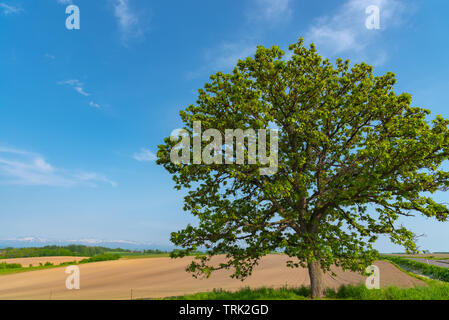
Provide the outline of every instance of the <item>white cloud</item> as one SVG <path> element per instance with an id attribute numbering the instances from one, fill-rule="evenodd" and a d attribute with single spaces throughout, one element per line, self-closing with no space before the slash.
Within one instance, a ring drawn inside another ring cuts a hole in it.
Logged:
<path id="1" fill-rule="evenodd" d="M 82 95 L 87 96 L 91 95 L 87 93 L 83 90 L 83 88 L 78 86 L 73 88 L 75 89 L 75 90 Z"/>
<path id="2" fill-rule="evenodd" d="M 257 49 L 257 45 L 249 42 L 239 41 L 241 42 L 224 42 L 216 47 L 211 49 L 208 49 L 205 53 L 205 60 L 207 63 L 207 69 L 210 70 L 211 68 L 215 71 L 229 71 L 235 67 L 239 59 L 245 59 L 246 57 L 254 55 Z"/>
<path id="3" fill-rule="evenodd" d="M 204 57 L 202 66 L 196 70 L 190 72 L 186 74 L 186 79 L 194 79 L 202 76 L 206 74 L 214 73 L 219 71 L 226 72 L 230 72 L 236 66 L 239 59 L 244 59 L 255 54 L 257 49 L 257 45 L 251 41 L 240 41 L 238 42 L 224 42 L 213 48 L 206 49 L 204 53 Z"/>
<path id="4" fill-rule="evenodd" d="M 22 11 L 23 11 L 22 8 L 18 7 L 10 6 L 12 5 L 7 5 L 6 3 L 0 2 L 0 9 L 1 9 L 3 14 L 6 15 L 13 14 L 17 14 Z"/>
<path id="5" fill-rule="evenodd" d="M 138 19 L 130 9 L 128 4 L 128 0 L 117 0 L 114 8 L 115 10 L 115 16 L 118 18 L 120 27 L 124 28 L 125 29 L 129 28 L 138 23 Z"/>
<path id="6" fill-rule="evenodd" d="M 118 184 L 102 175 L 96 173 L 92 173 L 83 172 L 74 174 L 74 179 L 75 177 L 78 181 L 86 183 L 92 185 L 92 182 L 102 182 L 110 185 L 114 187 L 116 187 Z"/>
<path id="7" fill-rule="evenodd" d="M 280 22 L 289 20 L 291 18 L 292 10 L 290 6 L 292 0 L 255 0 L 256 8 L 252 9 L 248 16 L 250 20 L 260 21 L 262 20 L 269 23 L 276 24 Z"/>
<path id="8" fill-rule="evenodd" d="M 43 56 L 46 58 L 50 59 L 51 60 L 55 60 L 56 58 L 54 55 L 47 53 Z"/>
<path id="9" fill-rule="evenodd" d="M 127 45 L 128 40 L 131 38 L 138 38 L 142 36 L 142 30 L 140 26 L 140 22 L 138 17 L 136 13 L 132 10 L 129 4 L 130 0 L 115 0 L 114 7 L 114 12 L 116 19 L 117 17 L 119 27 L 121 32 L 122 40 L 123 44 Z"/>
<path id="10" fill-rule="evenodd" d="M 84 84 L 80 82 L 81 81 L 74 79 L 76 80 L 71 80 L 61 81 L 57 83 L 60 85 L 68 85 L 70 86 L 76 91 L 80 94 L 84 96 L 90 96 L 90 94 L 85 92 L 83 86 L 84 88 Z"/>
<path id="11" fill-rule="evenodd" d="M 80 80 L 72 79 L 74 80 L 70 80 L 62 81 L 58 82 L 59 85 L 66 85 L 72 87 L 75 91 L 84 96 L 91 96 L 91 94 L 86 92 L 84 89 L 84 84 L 79 81 Z M 89 100 L 89 106 L 98 109 L 102 108 L 101 107 L 99 104 L 91 100 L 90 102 Z"/>
<path id="12" fill-rule="evenodd" d="M 239 59 L 244 59 L 249 56 L 254 55 L 257 49 L 257 45 L 253 44 L 245 43 L 241 42 L 237 43 L 231 43 L 227 42 L 220 45 L 216 50 L 209 52 L 209 57 L 213 62 L 214 67 L 218 68 L 222 68 L 229 69 L 235 67 Z"/>
<path id="13" fill-rule="evenodd" d="M 140 152 L 134 154 L 133 157 L 136 160 L 140 162 L 149 162 L 157 160 L 157 156 L 154 153 L 147 149 L 143 148 L 140 151 Z"/>
<path id="14" fill-rule="evenodd" d="M 0 147 L 0 184 L 8 184 L 34 186 L 58 186 L 67 187 L 81 185 L 96 187 L 98 183 L 104 183 L 115 187 L 118 185 L 101 174 L 89 172 L 74 171 L 58 168 L 56 168 L 47 162 L 43 156 L 32 152 L 10 148 Z"/>
<path id="15" fill-rule="evenodd" d="M 89 104 L 90 106 L 96 108 L 100 108 L 101 106 L 99 104 L 95 103 L 92 101 L 90 101 Z"/>
<path id="16" fill-rule="evenodd" d="M 378 63 L 382 63 L 387 59 L 387 54 L 381 44 L 376 42 L 383 31 L 390 27 L 400 25 L 403 21 L 403 17 L 406 12 L 407 8 L 400 0 L 348 0 L 338 9 L 334 15 L 321 17 L 317 19 L 316 24 L 309 28 L 305 34 L 306 41 L 314 42 L 317 46 L 318 50 L 326 55 L 331 56 L 343 53 L 356 53 L 360 56 L 377 55 L 376 57 L 369 57 Z M 369 5 L 379 6 L 380 12 L 380 30 L 368 30 L 364 24 L 368 16 L 365 11 Z M 377 45 L 377 48 L 368 49 L 371 45 Z"/>
<path id="17" fill-rule="evenodd" d="M 204 58 L 201 66 L 197 70 L 193 70 L 186 74 L 186 78 L 191 79 L 197 78 L 209 73 L 218 71 L 229 72 L 236 66 L 239 59 L 245 59 L 249 56 L 253 56 L 257 50 L 257 46 L 262 38 L 260 31 L 279 23 L 287 21 L 292 16 L 291 0 L 252 0 L 246 12 L 246 16 L 250 23 L 247 27 L 246 31 L 242 33 L 235 40 L 219 42 L 214 46 L 204 50 Z"/>
<path id="18" fill-rule="evenodd" d="M 68 5 L 73 3 L 72 0 L 57 0 L 57 1 L 59 4 Z"/>

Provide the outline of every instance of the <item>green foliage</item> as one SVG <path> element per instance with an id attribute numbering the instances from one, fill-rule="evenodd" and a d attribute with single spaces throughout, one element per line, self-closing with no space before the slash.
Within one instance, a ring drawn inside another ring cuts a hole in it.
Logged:
<path id="1" fill-rule="evenodd" d="M 310 295 L 310 291 L 307 287 L 302 287 L 297 289 L 291 288 L 284 288 L 278 289 L 266 288 L 254 289 L 246 288 L 233 292 L 222 290 L 218 290 L 216 289 L 211 292 L 206 292 L 193 294 L 180 297 L 175 297 L 165 298 L 168 300 L 303 300 Z"/>
<path id="2" fill-rule="evenodd" d="M 175 249 L 170 252 L 170 257 L 177 257 L 185 254 L 183 250 L 179 249 Z M 188 254 L 188 255 L 193 256 L 200 256 L 208 254 L 204 252 L 203 251 L 195 250 L 190 250 Z"/>
<path id="3" fill-rule="evenodd" d="M 143 250 L 142 253 L 145 254 L 149 255 L 156 254 L 165 254 L 169 252 L 157 249 L 150 249 L 148 250 Z"/>
<path id="4" fill-rule="evenodd" d="M 293 268 L 317 261 L 324 271 L 335 265 L 354 271 L 362 271 L 378 257 L 373 245 L 379 235 L 387 235 L 393 243 L 404 246 L 407 252 L 417 252 L 413 233 L 396 222 L 401 217 L 417 213 L 442 221 L 447 221 L 449 210 L 445 204 L 436 202 L 429 194 L 449 187 L 449 173 L 439 168 L 449 155 L 449 121 L 439 115 L 428 122 L 429 110 L 411 106 L 412 99 L 409 93 L 395 94 L 396 77 L 392 72 L 375 76 L 372 66 L 362 63 L 350 67 L 350 62 L 338 58 L 335 65 L 320 56 L 313 45 L 306 49 L 301 39 L 289 48 L 292 52 L 291 59 L 284 60 L 284 52 L 275 46 L 270 49 L 259 46 L 255 55 L 239 61 L 231 74 L 216 72 L 199 92 L 197 103 L 180 112 L 185 130 L 192 134 L 194 121 L 201 121 L 202 130 L 216 129 L 223 133 L 227 129 L 258 129 L 279 128 L 279 167 L 276 175 L 260 176 L 259 165 L 171 163 L 170 152 L 176 142 L 167 137 L 159 147 L 157 163 L 163 166 L 173 177 L 176 189 L 187 189 L 183 207 L 198 219 L 197 226 L 188 225 L 184 230 L 172 233 L 171 242 L 185 249 L 173 254 L 180 258 L 202 247 L 206 248 L 208 256 L 200 256 L 187 268 L 196 276 L 203 274 L 207 276 L 217 269 L 233 269 L 233 277 L 242 279 L 249 276 L 264 254 L 277 250 L 283 252 L 293 259 L 287 264 Z M 227 261 L 216 266 L 210 263 L 210 257 L 221 253 L 227 253 Z M 204 147 L 211 141 L 202 141 Z M 245 141 L 246 159 L 248 147 Z"/>
<path id="5" fill-rule="evenodd" d="M 1 263 L 0 264 L 0 269 L 15 269 L 22 268 L 22 265 L 20 264 L 14 263 L 10 264 L 3 262 Z"/>
<path id="6" fill-rule="evenodd" d="M 391 261 L 403 268 L 407 270 L 427 276 L 431 278 L 446 282 L 449 282 L 449 268 L 440 267 L 433 265 L 413 260 L 407 259 L 402 257 L 390 256 L 383 256 L 384 259 Z"/>
<path id="7" fill-rule="evenodd" d="M 124 252 L 116 251 L 108 251 L 104 253 L 107 253 L 120 254 L 122 257 L 127 258 L 142 258 L 156 256 L 168 256 L 170 252 L 157 249 L 147 249 L 149 250 L 133 251 L 122 251 Z"/>
<path id="8" fill-rule="evenodd" d="M 61 263 L 57 266 L 63 266 L 76 265 L 78 263 L 75 259 L 74 261 L 70 261 Z"/>
<path id="9" fill-rule="evenodd" d="M 113 260 L 117 260 L 121 258 L 121 255 L 119 254 L 101 254 L 93 257 L 87 258 L 89 259 L 84 259 L 78 262 L 81 264 L 93 262 L 108 261 Z"/>
<path id="10" fill-rule="evenodd" d="M 342 299 L 365 300 L 449 300 L 449 285 L 443 284 L 435 284 L 427 287 L 401 288 L 395 287 L 389 287 L 384 289 L 372 290 L 367 289 L 366 286 L 361 285 L 359 286 L 343 286 L 336 290 L 328 290 L 326 297 L 332 299 Z"/>

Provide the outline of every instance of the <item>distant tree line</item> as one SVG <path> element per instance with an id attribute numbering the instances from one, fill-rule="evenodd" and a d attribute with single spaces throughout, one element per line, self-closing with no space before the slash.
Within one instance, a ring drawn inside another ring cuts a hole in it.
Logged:
<path id="1" fill-rule="evenodd" d="M 177 248 L 172 251 L 167 251 L 156 249 L 132 250 L 117 248 L 113 249 L 99 246 L 92 246 L 78 245 L 72 244 L 74 245 L 60 246 L 53 245 L 42 247 L 18 248 L 7 247 L 9 248 L 0 249 L 0 259 L 2 259 L 36 257 L 45 257 L 68 256 L 94 257 L 101 255 L 116 254 L 124 256 L 144 255 L 165 254 L 173 254 L 179 251 Z M 192 251 L 191 255 L 203 254 L 201 251 Z"/>
<path id="2" fill-rule="evenodd" d="M 167 251 L 163 251 L 158 249 L 147 249 L 149 250 L 144 250 L 142 251 L 144 255 L 145 254 L 161 254 L 168 253 Z"/>
<path id="3" fill-rule="evenodd" d="M 97 246 L 71 245 L 67 246 L 48 246 L 42 247 L 20 248 L 10 248 L 0 249 L 0 259 L 5 258 L 18 258 L 35 257 L 58 256 L 81 256 L 92 257 L 100 254 L 104 254 L 108 252 L 132 252 L 129 250 L 118 248 L 114 249 Z"/>

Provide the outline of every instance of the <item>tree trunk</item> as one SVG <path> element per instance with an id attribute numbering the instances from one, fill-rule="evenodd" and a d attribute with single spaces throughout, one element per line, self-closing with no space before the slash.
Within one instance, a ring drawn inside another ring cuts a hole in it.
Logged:
<path id="1" fill-rule="evenodd" d="M 308 268 L 311 286 L 311 297 L 312 299 L 317 298 L 322 298 L 325 294 L 324 274 L 318 261 L 316 261 L 308 263 Z"/>

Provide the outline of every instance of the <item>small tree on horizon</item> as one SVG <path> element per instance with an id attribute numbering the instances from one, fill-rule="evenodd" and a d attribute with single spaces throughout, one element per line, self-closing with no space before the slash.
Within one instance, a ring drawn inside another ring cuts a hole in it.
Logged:
<path id="1" fill-rule="evenodd" d="M 172 233 L 171 242 L 185 249 L 177 251 L 173 257 L 182 257 L 199 248 L 206 248 L 208 254 L 197 257 L 187 269 L 196 276 L 222 269 L 231 269 L 235 278 L 246 279 L 262 257 L 276 250 L 290 256 L 288 267 L 307 267 L 309 271 L 312 297 L 321 297 L 324 293 L 324 275 L 333 264 L 347 270 L 362 272 L 375 260 L 378 254 L 373 245 L 379 235 L 385 235 L 408 252 L 417 252 L 413 233 L 398 223 L 399 217 L 420 214 L 446 222 L 449 211 L 445 205 L 434 201 L 430 195 L 449 186 L 449 173 L 439 168 L 449 154 L 449 121 L 439 116 L 430 122 L 425 119 L 431 111 L 411 106 L 412 97 L 406 93 L 398 95 L 393 91 L 396 76 L 391 72 L 374 77 L 372 67 L 364 63 L 356 64 L 351 68 L 348 60 L 337 59 L 335 66 L 318 54 L 313 44 L 306 48 L 302 38 L 290 47 L 292 57 L 285 62 L 283 51 L 276 46 L 269 49 L 259 46 L 255 55 L 239 61 L 231 74 L 217 72 L 200 91 L 197 103 L 180 112 L 186 130 L 192 132 L 194 121 L 201 121 L 203 129 L 265 129 L 275 126 L 279 129 L 279 164 L 277 173 L 270 176 L 260 175 L 260 165 L 214 164 L 178 164 L 170 162 L 170 150 L 176 144 L 168 138 L 159 146 L 158 161 L 173 177 L 176 189 L 187 189 L 184 209 L 198 218 L 198 226 L 189 225 L 183 230 Z M 212 264 L 211 257 L 225 253 L 225 263 Z"/>

